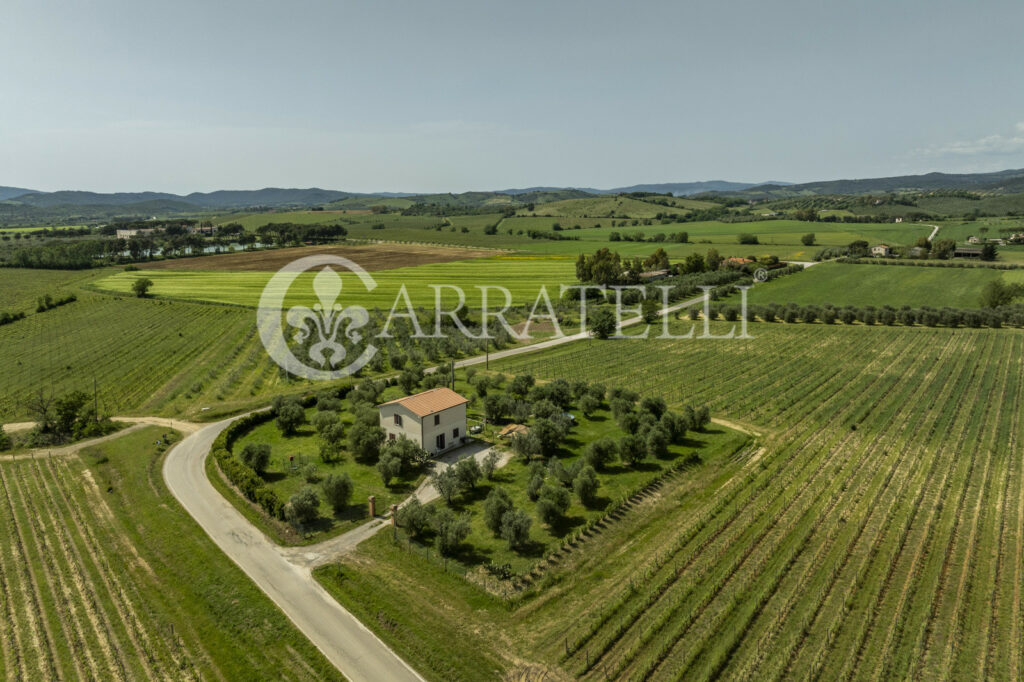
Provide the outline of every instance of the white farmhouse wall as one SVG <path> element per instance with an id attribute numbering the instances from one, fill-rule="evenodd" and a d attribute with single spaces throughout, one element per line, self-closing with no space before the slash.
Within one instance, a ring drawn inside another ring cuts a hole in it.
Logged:
<path id="1" fill-rule="evenodd" d="M 461 444 L 462 437 L 466 436 L 466 405 L 462 404 L 427 416 L 423 418 L 423 436 L 422 447 L 429 452 L 436 453 L 449 449 L 454 446 Z M 444 434 L 444 449 L 437 449 L 437 438 L 439 434 Z M 435 424 L 435 415 L 439 423 Z"/>
<path id="2" fill-rule="evenodd" d="M 380 406 L 380 425 L 385 432 L 388 440 L 400 438 L 404 436 L 423 447 L 421 418 L 410 410 L 400 404 L 393 404 Z M 402 426 L 396 426 L 393 417 L 397 414 L 401 416 Z"/>

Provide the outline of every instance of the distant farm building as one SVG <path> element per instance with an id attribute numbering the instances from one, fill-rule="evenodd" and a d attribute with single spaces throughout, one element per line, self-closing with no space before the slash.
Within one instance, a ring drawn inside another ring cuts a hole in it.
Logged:
<path id="1" fill-rule="evenodd" d="M 638 275 L 640 279 L 646 281 L 653 281 L 663 279 L 669 275 L 669 270 L 664 269 L 642 272 Z"/>
<path id="2" fill-rule="evenodd" d="M 967 240 L 969 244 L 976 244 L 981 243 L 981 240 L 976 236 L 969 236 Z"/>
<path id="3" fill-rule="evenodd" d="M 983 250 L 979 248 L 959 247 L 954 250 L 954 257 L 961 258 L 981 258 Z"/>
<path id="4" fill-rule="evenodd" d="M 724 265 L 732 267 L 742 267 L 754 263 L 755 261 L 747 258 L 739 257 L 729 257 L 724 260 Z"/>
<path id="5" fill-rule="evenodd" d="M 387 435 L 388 440 L 395 440 L 403 436 L 411 440 L 428 452 L 435 455 L 462 444 L 465 437 L 467 420 L 466 413 L 467 399 L 449 388 L 440 387 L 379 405 L 380 425 Z"/>
<path id="6" fill-rule="evenodd" d="M 873 256 L 878 257 L 888 257 L 893 253 L 890 246 L 883 244 L 872 246 L 871 251 Z"/>
<path id="7" fill-rule="evenodd" d="M 137 237 L 148 236 L 157 232 L 158 230 L 154 228 L 137 228 L 133 229 L 116 229 L 116 238 L 121 239 L 129 239 Z"/>

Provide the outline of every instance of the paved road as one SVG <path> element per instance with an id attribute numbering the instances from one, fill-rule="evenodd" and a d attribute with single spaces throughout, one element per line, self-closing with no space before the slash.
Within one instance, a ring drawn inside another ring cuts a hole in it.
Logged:
<path id="1" fill-rule="evenodd" d="M 423 680 L 420 676 L 357 619 L 345 609 L 313 578 L 309 567 L 290 561 L 285 551 L 273 543 L 237 511 L 213 486 L 207 478 L 204 463 L 214 441 L 232 420 L 226 420 L 198 429 L 170 450 L 164 464 L 163 474 L 171 493 L 214 541 L 274 602 L 289 618 L 346 677 L 354 682 L 371 681 L 404 681 Z"/>

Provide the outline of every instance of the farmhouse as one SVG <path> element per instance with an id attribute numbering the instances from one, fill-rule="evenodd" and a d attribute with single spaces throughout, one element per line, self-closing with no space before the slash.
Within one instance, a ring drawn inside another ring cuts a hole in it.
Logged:
<path id="1" fill-rule="evenodd" d="M 379 405 L 380 424 L 390 441 L 405 436 L 431 454 L 438 454 L 462 443 L 466 433 L 466 409 L 467 399 L 447 387 L 440 387 Z"/>
<path id="2" fill-rule="evenodd" d="M 883 244 L 879 244 L 872 247 L 871 251 L 874 257 L 887 257 L 891 255 L 891 248 L 887 245 Z"/>

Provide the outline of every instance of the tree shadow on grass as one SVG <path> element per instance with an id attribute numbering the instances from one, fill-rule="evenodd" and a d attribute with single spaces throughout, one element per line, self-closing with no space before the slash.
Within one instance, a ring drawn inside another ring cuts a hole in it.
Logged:
<path id="1" fill-rule="evenodd" d="M 283 438 L 286 441 L 301 438 L 311 437 L 316 435 L 315 429 L 309 425 L 302 425 L 295 429 L 293 433 L 289 435 L 284 435 Z"/>
<path id="2" fill-rule="evenodd" d="M 287 478 L 287 474 L 285 472 L 275 471 L 267 471 L 269 472 L 264 472 L 260 475 L 263 480 L 268 483 L 273 483 L 278 482 Z"/>
<path id="3" fill-rule="evenodd" d="M 629 467 L 629 470 L 636 472 L 656 472 L 662 470 L 662 466 L 655 461 L 643 460 Z"/>
<path id="4" fill-rule="evenodd" d="M 590 510 L 606 510 L 613 500 L 609 497 L 601 495 L 597 495 L 583 506 Z"/>
<path id="5" fill-rule="evenodd" d="M 450 506 L 454 511 L 461 512 L 466 511 L 467 507 L 486 498 L 492 487 L 478 484 L 474 489 L 464 491 L 454 498 Z"/>
<path id="6" fill-rule="evenodd" d="M 585 519 L 581 516 L 563 516 L 549 525 L 550 532 L 556 537 L 563 538 L 567 535 L 574 529 L 585 524 Z"/>
<path id="7" fill-rule="evenodd" d="M 510 484 L 514 482 L 516 478 L 514 474 L 505 469 L 498 469 L 493 472 L 491 480 L 487 483 L 494 484 Z"/>
<path id="8" fill-rule="evenodd" d="M 547 549 L 545 544 L 535 540 L 531 539 L 514 550 L 517 555 L 536 559 L 542 557 Z"/>
<path id="9" fill-rule="evenodd" d="M 478 565 L 491 561 L 491 553 L 483 551 L 477 546 L 463 542 L 458 547 L 454 554 L 450 558 L 466 565 Z"/>
<path id="10" fill-rule="evenodd" d="M 696 437 L 698 434 L 692 432 L 688 432 L 686 437 L 678 441 L 677 445 L 685 447 L 698 448 L 702 448 L 708 443 L 707 442 Z M 706 433 L 712 433 L 711 431 Z"/>
<path id="11" fill-rule="evenodd" d="M 329 531 L 334 527 L 335 521 L 333 517 L 318 516 L 316 519 L 308 523 L 302 524 L 302 531 L 307 534 L 312 534 Z"/>
<path id="12" fill-rule="evenodd" d="M 369 518 L 369 512 L 365 505 L 358 505 L 350 504 L 340 511 L 333 511 L 331 518 L 338 522 L 346 522 L 363 520 Z"/>

